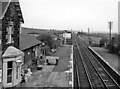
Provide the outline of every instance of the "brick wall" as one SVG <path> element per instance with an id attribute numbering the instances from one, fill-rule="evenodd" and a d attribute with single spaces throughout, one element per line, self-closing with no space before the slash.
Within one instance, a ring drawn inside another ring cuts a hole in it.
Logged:
<path id="1" fill-rule="evenodd" d="M 20 19 L 18 15 L 18 11 L 16 10 L 17 6 L 15 6 L 15 2 L 11 2 L 5 14 L 3 19 L 2 20 L 2 51 L 5 51 L 7 47 L 11 45 L 19 49 L 19 35 L 20 23 Z M 13 22 L 13 26 L 14 30 L 13 31 L 13 35 L 12 35 L 14 43 L 8 44 L 6 44 L 7 40 L 6 36 L 7 34 L 7 30 L 6 29 L 8 26 L 8 22 L 11 20 Z"/>

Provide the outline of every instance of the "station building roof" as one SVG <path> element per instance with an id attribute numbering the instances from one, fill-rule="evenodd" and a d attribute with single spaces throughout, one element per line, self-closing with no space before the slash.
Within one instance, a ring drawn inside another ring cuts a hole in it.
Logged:
<path id="1" fill-rule="evenodd" d="M 37 45 L 42 43 L 42 42 L 38 40 L 33 36 L 28 35 L 30 34 L 21 34 L 20 37 L 20 50 L 25 50 Z"/>

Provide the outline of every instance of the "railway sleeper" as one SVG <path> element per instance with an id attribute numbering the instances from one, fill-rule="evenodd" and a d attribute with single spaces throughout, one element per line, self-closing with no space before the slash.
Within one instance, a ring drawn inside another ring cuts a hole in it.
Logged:
<path id="1" fill-rule="evenodd" d="M 108 85 L 106 86 L 110 89 L 120 89 L 114 85 Z"/>

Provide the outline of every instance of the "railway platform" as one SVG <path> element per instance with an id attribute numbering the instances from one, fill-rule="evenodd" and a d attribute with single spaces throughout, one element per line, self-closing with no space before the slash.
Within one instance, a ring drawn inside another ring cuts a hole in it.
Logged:
<path id="1" fill-rule="evenodd" d="M 114 70 L 120 74 L 120 57 L 118 55 L 109 53 L 107 49 L 102 48 L 98 47 L 91 47 L 91 49 L 92 49 L 99 54 L 102 58 L 103 60 L 104 58 L 104 61 L 110 65 Z"/>
<path id="2" fill-rule="evenodd" d="M 72 87 L 73 85 L 73 81 L 71 80 L 73 80 L 72 76 L 73 72 L 72 65 L 72 53 L 71 49 L 72 51 L 72 46 L 70 45 L 66 45 L 62 47 L 53 54 L 60 57 L 58 61 L 58 65 L 47 65 L 45 64 L 42 69 L 42 70 L 37 71 L 33 72 L 31 77 L 29 78 L 27 82 L 17 87 Z"/>
<path id="3" fill-rule="evenodd" d="M 120 89 L 119 79 L 120 77 L 116 72 L 111 69 L 113 68 L 111 68 L 103 61 L 101 59 L 96 53 L 86 46 L 82 40 L 76 36 L 73 37 L 75 37 L 74 40 L 73 44 L 74 46 L 74 56 L 73 54 L 74 58 L 74 85 L 76 88 L 89 89 Z"/>

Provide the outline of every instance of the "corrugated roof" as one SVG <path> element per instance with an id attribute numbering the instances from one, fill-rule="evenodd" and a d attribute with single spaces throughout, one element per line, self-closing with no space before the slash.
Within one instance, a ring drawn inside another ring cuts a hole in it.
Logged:
<path id="1" fill-rule="evenodd" d="M 42 43 L 33 36 L 31 36 L 28 34 L 21 34 L 20 37 L 20 50 L 24 50 L 39 44 Z"/>

